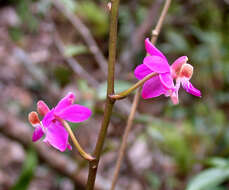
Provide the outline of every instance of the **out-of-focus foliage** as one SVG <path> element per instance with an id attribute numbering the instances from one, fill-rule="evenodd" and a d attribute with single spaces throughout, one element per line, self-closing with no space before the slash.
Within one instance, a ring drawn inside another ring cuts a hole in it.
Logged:
<path id="1" fill-rule="evenodd" d="M 32 13 L 29 6 L 30 6 L 30 4 L 34 1 L 30 0 L 23 0 L 19 1 L 15 0 L 11 0 L 11 2 L 13 2 L 16 6 L 17 12 L 21 19 L 23 23 L 26 23 L 25 27 L 26 26 L 28 30 L 32 32 L 37 30 L 38 24 L 38 22 L 36 18 Z"/>
<path id="2" fill-rule="evenodd" d="M 103 3 L 103 6 L 97 4 L 93 1 L 89 0 L 78 1 L 70 0 L 62 0 L 65 5 L 67 9 L 81 16 L 84 20 L 90 24 L 92 32 L 94 33 L 94 35 L 102 37 L 102 36 L 107 35 L 108 31 L 108 27 L 109 25 L 108 20 L 108 16 L 105 10 L 106 6 L 105 7 Z"/>
<path id="3" fill-rule="evenodd" d="M 140 138 L 148 149 L 147 156 L 142 155 L 142 159 L 149 156 L 150 163 L 143 169 L 137 166 L 148 162 L 139 160 L 134 162 L 130 159 L 135 159 L 133 151 L 129 153 L 121 174 L 121 178 L 127 181 L 131 179 L 143 181 L 148 189 L 165 190 L 175 189 L 180 190 L 228 190 L 229 126 L 229 34 L 229 5 L 228 0 L 188 0 L 173 1 L 157 42 L 157 47 L 163 51 L 171 64 L 178 57 L 186 54 L 189 58 L 189 63 L 194 66 L 194 74 L 191 81 L 196 87 L 202 91 L 203 96 L 199 99 L 180 90 L 180 103 L 177 107 L 173 105 L 164 97 L 145 101 L 141 99 L 138 112 L 135 121 L 136 126 L 131 134 L 129 150 L 134 146 L 136 139 Z M 31 53 L 45 49 L 48 53 L 48 58 L 35 62 L 35 73 L 38 73 L 35 78 L 26 75 L 23 79 L 21 89 L 29 91 L 32 100 L 45 99 L 52 104 L 56 104 L 56 99 L 48 93 L 44 83 L 37 79 L 46 76 L 48 83 L 48 89 L 52 87 L 61 91 L 77 90 L 77 102 L 87 106 L 94 110 L 93 122 L 84 128 L 89 130 L 83 133 L 82 141 L 86 139 L 85 145 L 94 146 L 90 139 L 94 140 L 96 132 L 92 130 L 98 127 L 102 117 L 100 110 L 104 110 L 101 103 L 106 98 L 106 78 L 101 73 L 94 59 L 84 41 L 77 31 L 61 13 L 54 9 L 51 2 L 44 0 L 10 0 L 7 5 L 14 7 L 20 19 L 20 23 L 8 28 L 9 37 L 17 45 Z M 140 64 L 145 55 L 144 44 L 130 44 L 136 31 L 145 20 L 148 11 L 157 0 L 123 0 L 120 5 L 119 18 L 118 65 L 121 69 L 116 74 L 115 91 L 119 92 L 126 89 L 136 81 L 133 75 L 133 68 Z M 108 39 L 109 11 L 105 10 L 107 1 L 98 0 L 61 0 L 69 11 L 71 11 L 83 21 L 92 33 L 104 55 L 108 54 L 107 45 Z M 51 40 L 53 37 L 52 30 L 53 21 L 65 44 L 64 56 L 73 57 L 77 59 L 85 70 L 98 81 L 100 85 L 95 87 L 89 84 L 87 80 L 79 75 L 75 74 L 60 54 Z M 112 118 L 113 127 L 109 132 L 106 149 L 109 159 L 116 158 L 116 154 L 112 156 L 113 146 L 118 147 L 126 122 L 127 115 L 114 114 Z M 26 95 L 21 98 L 18 94 L 14 101 L 7 101 L 7 109 L 16 109 L 20 116 L 29 111 L 34 103 L 26 107 Z M 134 47 L 131 45 L 143 47 L 133 55 L 128 66 L 123 66 L 119 56 L 128 55 Z M 101 171 L 113 170 L 114 159 L 103 165 Z M 136 177 L 130 169 L 129 160 L 136 169 Z M 108 171 L 104 176 L 112 175 L 112 171 Z M 150 37 L 150 29 L 144 37 Z M 72 125 L 75 130 L 80 125 Z M 136 148 L 140 152 L 144 148 Z M 38 35 L 42 40 L 36 40 Z M 35 46 L 41 42 L 41 47 Z M 14 86 L 18 86 L 18 80 Z M 26 184 L 30 181 L 26 178 Z M 151 23 L 156 19 L 152 18 Z M 42 54 L 38 55 L 39 60 Z M 34 169 L 35 165 L 30 167 Z"/>
<path id="4" fill-rule="evenodd" d="M 74 56 L 88 52 L 86 47 L 84 45 L 78 44 L 80 45 L 69 45 L 65 47 L 65 51 L 64 53 L 67 57 L 71 57 Z"/>
<path id="5" fill-rule="evenodd" d="M 32 179 L 34 175 L 35 169 L 36 169 L 38 160 L 37 159 L 37 155 L 35 151 L 31 148 L 27 153 L 27 156 L 23 166 L 22 169 L 20 176 L 15 184 L 11 189 L 12 190 L 23 190 L 28 188 L 29 184 Z"/>
<path id="6" fill-rule="evenodd" d="M 208 164 L 212 166 L 214 168 L 208 169 L 207 169 L 201 172 L 192 179 L 188 185 L 187 190 L 198 190 L 217 189 L 224 189 L 223 187 L 219 187 L 220 184 L 225 181 L 229 178 L 229 163 L 228 159 L 218 158 L 211 158 L 213 159 L 209 159 Z"/>
<path id="7" fill-rule="evenodd" d="M 98 36 L 102 36 L 108 33 L 108 17 L 104 9 L 98 6 L 95 2 L 88 0 L 84 0 L 79 3 L 76 9 L 76 13 L 78 13 L 90 23 L 92 28 L 92 31 L 94 31 L 94 34 Z"/>
<path id="8" fill-rule="evenodd" d="M 229 177 L 229 172 L 228 168 L 224 169 L 215 168 L 211 168 L 211 169 L 206 170 L 202 172 L 196 176 L 195 177 L 190 183 L 188 186 L 187 190 L 206 190 L 210 188 L 214 188 L 215 187 L 221 183 Z"/>

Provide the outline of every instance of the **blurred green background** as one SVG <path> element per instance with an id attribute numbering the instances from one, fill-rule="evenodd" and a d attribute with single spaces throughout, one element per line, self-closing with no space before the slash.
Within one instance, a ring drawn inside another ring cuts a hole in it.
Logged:
<path id="1" fill-rule="evenodd" d="M 98 45 L 102 54 L 107 58 L 108 52 L 109 12 L 106 7 L 108 2 L 103 0 L 60 0 L 62 9 L 57 9 L 56 1 L 38 0 L 0 0 L 0 131 L 0 190 L 47 189 L 84 189 L 83 185 L 76 180 L 51 164 L 46 160 L 56 160 L 50 153 L 45 160 L 42 156 L 38 147 L 21 142 L 22 133 L 7 132 L 9 125 L 16 127 L 14 131 L 22 129 L 18 125 L 25 125 L 30 130 L 27 120 L 27 114 L 31 111 L 36 109 L 37 100 L 42 99 L 52 106 L 69 91 L 75 92 L 77 96 L 77 103 L 86 105 L 93 110 L 93 117 L 85 123 L 73 126 L 80 142 L 85 149 L 91 152 L 94 146 L 102 118 L 104 101 L 106 94 L 106 78 L 99 65 L 79 31 L 80 25 L 73 26 L 70 19 L 64 15 L 64 10 L 72 14 L 71 18 L 76 17 L 86 26 Z M 225 190 L 229 188 L 229 124 L 228 120 L 229 104 L 229 0 L 179 0 L 172 3 L 157 42 L 157 47 L 167 56 L 170 64 L 179 56 L 185 55 L 189 56 L 189 63 L 194 66 L 194 74 L 191 81 L 202 93 L 202 98 L 194 97 L 180 90 L 180 105 L 174 106 L 167 98 L 163 97 L 147 100 L 141 99 L 133 130 L 130 135 L 128 150 L 122 167 L 118 184 L 120 189 L 189 190 Z M 119 13 L 118 58 L 115 88 L 118 91 L 124 90 L 136 81 L 133 72 L 135 67 L 142 63 L 145 54 L 144 45 L 144 39 L 149 36 L 157 20 L 164 2 L 160 0 L 122 0 Z M 98 183 L 105 184 L 99 189 L 108 189 L 112 177 L 117 154 L 133 95 L 126 100 L 120 101 L 115 108 L 105 147 L 105 151 L 100 166 Z M 67 158 L 71 158 L 78 167 L 76 173 L 87 172 L 87 165 L 73 148 L 72 152 L 63 153 Z M 71 59 L 75 59 L 78 63 L 71 64 Z M 73 66 L 78 64 L 82 70 Z M 40 142 L 35 144 L 44 144 Z"/>

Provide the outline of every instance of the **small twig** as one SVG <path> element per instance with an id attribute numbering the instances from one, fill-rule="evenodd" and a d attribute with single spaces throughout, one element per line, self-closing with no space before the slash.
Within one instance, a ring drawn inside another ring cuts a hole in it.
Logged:
<path id="1" fill-rule="evenodd" d="M 112 99 L 118 100 L 122 99 L 126 97 L 132 92 L 136 89 L 140 87 L 148 80 L 157 75 L 158 74 L 154 72 L 150 74 L 143 78 L 143 79 L 138 81 L 138 82 L 128 89 L 118 94 L 110 95 L 108 96 Z"/>
<path id="2" fill-rule="evenodd" d="M 89 163 L 89 171 L 87 185 L 87 190 L 93 190 L 97 172 L 98 165 L 99 163 L 100 157 L 103 147 L 107 132 L 108 125 L 109 125 L 112 112 L 114 103 L 115 101 L 111 100 L 108 96 L 111 94 L 114 94 L 114 83 L 115 65 L 116 59 L 117 37 L 117 32 L 118 18 L 119 0 L 113 0 L 111 1 L 112 5 L 111 8 L 110 23 L 109 44 L 109 54 L 108 67 L 107 88 L 107 95 L 105 107 L 104 116 L 99 134 L 93 156 L 95 156 L 96 160 Z"/>
<path id="3" fill-rule="evenodd" d="M 99 84 L 97 80 L 92 77 L 80 64 L 77 60 L 72 57 L 67 57 L 64 55 L 64 51 L 65 51 L 63 42 L 60 37 L 58 33 L 57 34 L 57 30 L 54 35 L 54 40 L 57 47 L 59 51 L 64 57 L 68 64 L 76 74 L 85 79 L 87 79 L 88 83 L 92 86 L 96 88 L 100 85 Z"/>
<path id="4" fill-rule="evenodd" d="M 121 165 L 125 152 L 126 145 L 127 143 L 128 135 L 132 127 L 133 122 L 135 114 L 139 100 L 141 91 L 140 88 L 136 91 L 138 92 L 135 94 L 133 103 L 131 108 L 131 112 L 128 118 L 127 125 L 124 132 L 124 137 L 123 135 L 121 146 L 116 164 L 115 168 L 114 177 L 113 175 L 111 190 L 114 190 L 116 185 L 119 174 L 120 169 Z M 166 1 L 159 19 L 155 28 L 156 29 L 152 31 L 152 36 L 151 41 L 154 45 L 156 41 L 159 34 L 164 20 L 169 7 L 171 2 L 171 0 L 166 0 Z"/>
<path id="5" fill-rule="evenodd" d="M 155 0 L 157 1 L 153 1 L 151 7 L 150 7 L 148 12 L 145 17 L 144 21 L 137 27 L 133 33 L 133 34 L 130 39 L 129 37 L 127 44 L 126 42 L 124 50 L 120 57 L 120 61 L 119 62 L 123 64 L 126 68 L 130 69 L 132 64 L 130 63 L 132 62 L 135 55 L 141 50 L 142 46 L 143 46 L 141 42 L 143 41 L 146 34 L 153 26 L 156 21 L 156 18 L 158 14 L 160 7 L 162 3 L 162 0 Z M 139 44 L 137 45 L 134 44 Z"/>
<path id="6" fill-rule="evenodd" d="M 90 52 L 94 55 L 94 57 L 100 68 L 106 76 L 107 66 L 107 61 L 101 51 L 93 37 L 90 31 L 82 21 L 73 13 L 65 8 L 65 7 L 61 2 L 60 0 L 51 0 L 51 1 L 56 8 L 70 21 L 75 28 L 80 34 L 85 42 L 89 48 Z"/>
<path id="7" fill-rule="evenodd" d="M 151 41 L 154 45 L 155 44 L 159 34 L 161 30 L 162 25 L 164 21 L 166 15 L 171 2 L 171 0 L 166 0 L 166 1 L 161 14 L 158 21 L 156 26 L 154 30 L 152 32 L 152 36 Z"/>
<path id="8" fill-rule="evenodd" d="M 153 2 L 144 20 L 140 26 L 138 27 L 134 33 L 133 42 L 133 44 L 140 44 L 144 39 L 145 34 L 148 33 L 153 26 L 156 21 L 157 16 L 159 12 L 159 10 L 163 2 L 162 0 L 156 0 L 158 1 L 153 1 Z"/>
<path id="9" fill-rule="evenodd" d="M 52 83 L 50 83 L 48 79 L 39 67 L 35 64 L 33 62 L 30 57 L 28 53 L 19 47 L 15 47 L 13 50 L 13 56 L 14 56 L 19 60 L 30 75 L 31 77 L 43 85 L 44 85 L 45 88 L 49 90 L 49 91 L 53 97 L 58 97 L 59 91 Z"/>

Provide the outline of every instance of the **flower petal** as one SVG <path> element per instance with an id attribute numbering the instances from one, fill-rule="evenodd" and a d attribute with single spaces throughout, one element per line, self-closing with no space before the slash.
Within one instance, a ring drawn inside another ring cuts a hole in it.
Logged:
<path id="1" fill-rule="evenodd" d="M 143 61 L 143 65 L 144 64 L 150 69 L 155 72 L 159 73 L 163 73 L 170 72 L 170 68 L 169 64 L 165 60 L 158 56 L 146 56 Z"/>
<path id="2" fill-rule="evenodd" d="M 42 121 L 42 123 L 44 127 L 48 127 L 55 118 L 54 115 L 54 107 L 52 110 L 45 115 Z"/>
<path id="3" fill-rule="evenodd" d="M 149 74 L 153 72 L 152 70 L 148 68 L 145 64 L 140 64 L 142 65 L 137 66 L 134 72 L 136 78 L 140 80 L 142 79 Z"/>
<path id="4" fill-rule="evenodd" d="M 187 92 L 195 96 L 201 97 L 201 92 L 192 85 L 191 82 L 190 82 L 187 80 L 182 80 L 181 82 L 183 87 L 185 90 Z"/>
<path id="5" fill-rule="evenodd" d="M 162 73 L 164 74 L 160 74 L 159 77 L 161 82 L 166 89 L 174 89 L 175 88 L 174 85 L 172 77 L 170 73 Z"/>
<path id="6" fill-rule="evenodd" d="M 55 108 L 55 112 L 58 112 L 73 104 L 73 103 L 75 100 L 75 95 L 71 92 L 69 92 L 65 97 L 61 99 Z"/>
<path id="7" fill-rule="evenodd" d="M 54 114 L 61 118 L 65 120 L 67 120 L 71 122 L 75 122 L 75 123 L 84 121 L 88 119 L 91 115 L 91 110 L 88 108 L 87 107 L 75 104 L 70 106 L 69 106 L 65 109 L 57 113 Z"/>
<path id="8" fill-rule="evenodd" d="M 38 124 L 40 124 L 40 120 L 38 116 L 37 112 L 32 111 L 32 113 L 31 111 L 28 115 L 28 119 L 30 123 L 34 126 Z"/>
<path id="9" fill-rule="evenodd" d="M 40 139 L 44 134 L 41 126 L 40 125 L 36 126 L 36 127 L 33 133 L 32 140 L 34 142 Z"/>
<path id="10" fill-rule="evenodd" d="M 155 76 L 144 83 L 142 91 L 142 97 L 145 99 L 156 97 L 166 93 L 166 90 L 162 84 L 160 80 L 159 76 Z"/>
<path id="11" fill-rule="evenodd" d="M 152 56 L 158 56 L 162 58 L 163 60 L 164 58 L 164 61 L 168 63 L 167 59 L 166 58 L 162 52 L 158 49 L 150 42 L 149 38 L 148 37 L 145 41 L 145 48 L 147 52 L 148 53 Z"/>
<path id="12" fill-rule="evenodd" d="M 37 105 L 37 109 L 38 113 L 42 116 L 45 116 L 50 110 L 46 103 L 44 101 L 40 100 L 41 101 L 38 101 Z"/>
<path id="13" fill-rule="evenodd" d="M 47 142 L 55 148 L 63 152 L 64 151 L 65 151 L 68 146 L 68 133 L 64 127 L 62 126 L 60 122 L 56 120 L 57 121 L 53 122 L 48 126 L 46 134 L 46 139 L 45 137 L 44 142 Z"/>

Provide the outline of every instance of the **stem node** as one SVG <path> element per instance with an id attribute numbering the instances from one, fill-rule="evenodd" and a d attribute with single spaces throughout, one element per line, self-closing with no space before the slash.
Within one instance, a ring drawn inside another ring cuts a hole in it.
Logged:
<path id="1" fill-rule="evenodd" d="M 157 75 L 159 74 L 157 73 L 153 72 L 151 73 L 143 78 L 144 79 L 140 80 L 131 87 L 128 89 L 118 94 L 114 94 L 107 96 L 111 99 L 120 100 L 120 99 L 124 99 L 126 97 L 132 92 L 136 89 L 140 87 L 148 80 Z"/>

